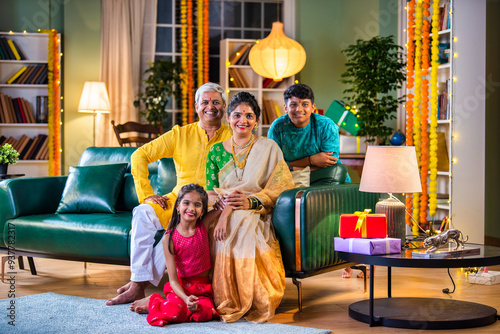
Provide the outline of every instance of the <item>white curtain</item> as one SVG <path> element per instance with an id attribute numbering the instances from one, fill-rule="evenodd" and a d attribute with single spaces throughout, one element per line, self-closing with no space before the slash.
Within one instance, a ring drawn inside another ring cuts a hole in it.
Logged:
<path id="1" fill-rule="evenodd" d="M 101 55 L 100 80 L 106 83 L 111 107 L 111 113 L 98 115 L 96 133 L 96 146 L 119 146 L 110 122 L 114 120 L 117 124 L 139 120 L 138 110 L 133 106 L 133 102 L 136 98 L 141 84 L 142 74 L 147 67 L 147 60 L 154 61 L 154 56 L 156 27 L 156 16 L 157 0 L 102 0 L 101 23 Z"/>

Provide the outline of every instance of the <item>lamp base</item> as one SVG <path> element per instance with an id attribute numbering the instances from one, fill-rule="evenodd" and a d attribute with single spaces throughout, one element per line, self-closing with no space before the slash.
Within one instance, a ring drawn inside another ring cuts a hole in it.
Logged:
<path id="1" fill-rule="evenodd" d="M 388 237 L 397 238 L 401 239 L 401 245 L 404 246 L 406 241 L 406 234 L 405 217 L 406 209 L 405 205 L 401 202 L 391 197 L 381 200 L 376 204 L 375 213 L 381 214 L 385 214 L 387 218 L 387 231 Z"/>

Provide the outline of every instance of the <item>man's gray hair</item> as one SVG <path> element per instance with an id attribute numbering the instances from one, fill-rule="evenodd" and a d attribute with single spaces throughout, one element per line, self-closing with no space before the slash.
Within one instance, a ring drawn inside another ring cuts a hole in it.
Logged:
<path id="1" fill-rule="evenodd" d="M 200 104 L 200 100 L 203 94 L 207 92 L 216 92 L 220 93 L 223 101 L 223 104 L 226 105 L 227 103 L 227 99 L 226 94 L 223 88 L 219 85 L 215 83 L 209 82 L 208 82 L 199 87 L 196 92 L 195 97 L 195 103 Z"/>

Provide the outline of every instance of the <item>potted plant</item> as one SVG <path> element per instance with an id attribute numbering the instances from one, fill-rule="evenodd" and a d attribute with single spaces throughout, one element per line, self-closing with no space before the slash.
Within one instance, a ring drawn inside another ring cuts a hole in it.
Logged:
<path id="1" fill-rule="evenodd" d="M 144 80 L 145 86 L 145 91 L 138 94 L 137 98 L 134 102 L 134 106 L 139 108 L 143 107 L 144 109 L 140 110 L 140 114 L 146 117 L 147 122 L 155 126 L 161 127 L 163 122 L 169 116 L 166 110 L 167 105 L 171 96 L 180 97 L 180 91 L 179 86 L 182 81 L 182 69 L 180 65 L 171 61 L 160 59 L 152 63 L 149 63 L 150 67 L 144 73 L 150 73 L 148 78 Z"/>
<path id="2" fill-rule="evenodd" d="M 346 64 L 347 70 L 341 76 L 341 82 L 350 85 L 343 93 L 349 95 L 343 99 L 352 106 L 356 105 L 358 121 L 360 125 L 359 136 L 366 136 L 368 142 L 380 141 L 385 142 L 392 133 L 393 129 L 385 125 L 385 121 L 396 118 L 395 114 L 399 104 L 404 102 L 406 96 L 394 97 L 396 90 L 402 87 L 405 77 L 404 70 L 406 65 L 402 51 L 402 47 L 394 43 L 394 36 L 382 37 L 377 36 L 367 41 L 361 40 L 341 51 L 349 58 Z"/>
<path id="3" fill-rule="evenodd" d="M 9 164 L 16 164 L 19 158 L 19 153 L 13 148 L 11 144 L 7 143 L 0 147 L 0 174 L 7 174 L 7 169 Z"/>

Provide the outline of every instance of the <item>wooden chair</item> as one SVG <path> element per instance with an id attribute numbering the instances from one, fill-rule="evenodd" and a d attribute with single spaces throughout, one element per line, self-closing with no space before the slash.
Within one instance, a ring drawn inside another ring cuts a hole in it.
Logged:
<path id="1" fill-rule="evenodd" d="M 116 124 L 112 119 L 111 123 L 113 127 L 115 133 L 120 146 L 134 146 L 138 147 L 156 138 L 162 134 L 162 129 L 149 124 L 143 124 L 135 122 L 127 122 L 123 124 Z M 127 136 L 123 136 L 124 133 Z"/>

